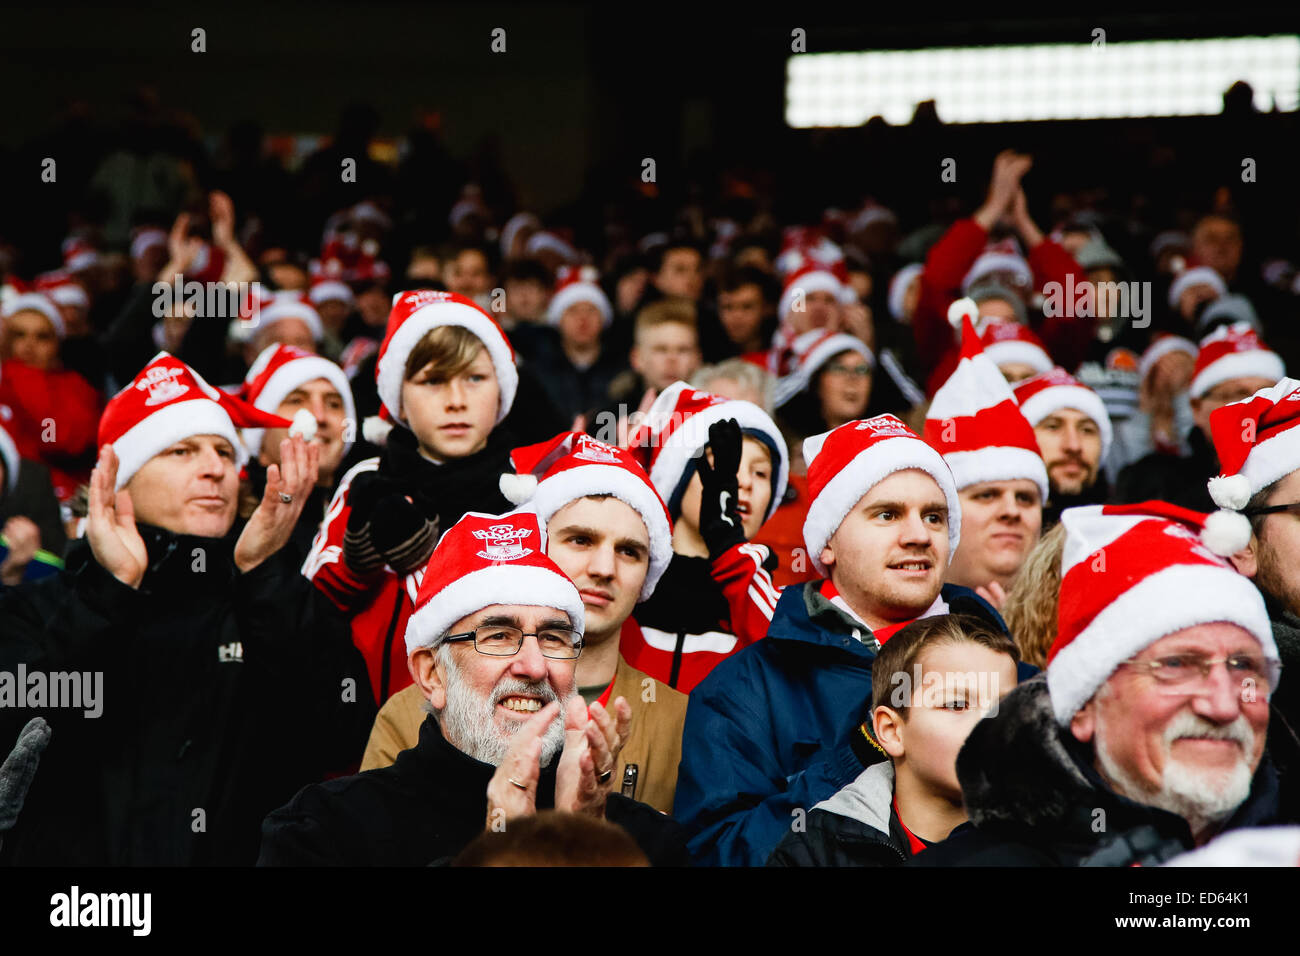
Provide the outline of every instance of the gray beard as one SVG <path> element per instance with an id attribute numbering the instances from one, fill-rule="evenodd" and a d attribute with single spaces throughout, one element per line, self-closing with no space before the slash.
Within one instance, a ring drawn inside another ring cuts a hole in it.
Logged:
<path id="1" fill-rule="evenodd" d="M 503 761 L 516 733 L 523 727 L 524 722 L 501 717 L 496 712 L 497 702 L 510 695 L 527 695 L 539 697 L 543 706 L 552 701 L 560 700 L 561 710 L 542 738 L 541 767 L 548 767 L 562 749 L 564 742 L 564 706 L 577 690 L 561 700 L 548 682 L 529 682 L 510 677 L 502 678 L 487 697 L 481 697 L 467 685 L 455 661 L 444 645 L 438 652 L 446 674 L 446 703 L 437 713 L 442 734 L 455 747 L 480 762 L 497 767 Z"/>

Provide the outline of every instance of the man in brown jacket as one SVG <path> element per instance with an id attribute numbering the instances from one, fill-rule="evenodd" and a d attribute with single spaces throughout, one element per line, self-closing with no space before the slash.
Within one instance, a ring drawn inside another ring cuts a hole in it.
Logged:
<path id="1" fill-rule="evenodd" d="M 674 799 L 687 696 L 629 666 L 618 653 L 619 635 L 637 602 L 649 597 L 671 558 L 671 523 L 666 509 L 644 471 L 627 452 L 578 433 L 565 433 L 547 442 L 515 450 L 511 458 L 520 475 L 502 477 L 505 496 L 534 508 L 547 531 L 547 556 L 571 578 L 582 597 L 586 622 L 583 651 L 577 662 L 577 685 L 588 704 L 626 698 L 633 706 L 633 727 L 615 768 L 617 792 L 669 814 Z M 360 768 L 366 770 L 391 765 L 400 751 L 416 745 L 427 706 L 417 683 L 390 698 L 379 712 Z"/>

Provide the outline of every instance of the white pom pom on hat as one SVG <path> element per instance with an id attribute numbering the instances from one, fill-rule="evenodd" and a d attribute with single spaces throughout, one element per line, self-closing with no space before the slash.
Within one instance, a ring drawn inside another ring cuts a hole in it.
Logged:
<path id="1" fill-rule="evenodd" d="M 1247 505 L 1252 495 L 1250 480 L 1240 473 L 1231 475 L 1221 475 L 1210 478 L 1207 483 L 1210 497 L 1219 508 L 1241 511 Z"/>
<path id="2" fill-rule="evenodd" d="M 309 441 L 316 436 L 318 424 L 316 418 L 308 409 L 300 408 L 294 414 L 291 426 L 288 432 L 289 436 L 301 435 L 305 441 Z"/>
<path id="3" fill-rule="evenodd" d="M 1203 528 L 1200 534 L 1201 540 L 1210 551 L 1222 557 L 1227 557 L 1240 551 L 1249 545 L 1252 533 L 1250 522 L 1245 516 L 1234 510 L 1218 510 L 1208 515 L 1205 519 Z"/>
<path id="4" fill-rule="evenodd" d="M 961 332 L 963 317 L 969 317 L 973 325 L 978 325 L 978 306 L 972 298 L 964 297 L 955 300 L 949 307 L 947 315 L 948 322 L 954 330 Z"/>
<path id="5" fill-rule="evenodd" d="M 522 474 L 504 473 L 499 477 L 499 487 L 504 497 L 513 504 L 520 505 L 529 500 L 536 491 L 538 484 L 537 477 L 529 473 Z"/>

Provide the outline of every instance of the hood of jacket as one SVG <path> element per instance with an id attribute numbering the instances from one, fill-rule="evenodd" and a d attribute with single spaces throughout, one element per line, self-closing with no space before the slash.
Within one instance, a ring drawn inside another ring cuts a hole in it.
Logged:
<path id="1" fill-rule="evenodd" d="M 815 805 L 813 809 L 819 809 L 855 820 L 875 830 L 888 838 L 894 790 L 894 772 L 892 762 L 886 760 L 869 766 L 852 782 L 827 799 Z"/>

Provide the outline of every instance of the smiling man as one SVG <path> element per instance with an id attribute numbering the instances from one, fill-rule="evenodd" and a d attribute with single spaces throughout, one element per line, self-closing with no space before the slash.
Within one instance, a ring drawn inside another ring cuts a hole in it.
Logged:
<path id="1" fill-rule="evenodd" d="M 1005 633 L 1005 625 L 988 603 L 966 588 L 943 583 L 961 531 L 961 507 L 951 471 L 940 455 L 895 417 L 884 415 L 850 423 L 804 441 L 811 501 L 803 532 L 808 554 L 825 578 L 783 591 L 766 637 L 721 662 L 692 694 L 688 709 L 675 814 L 692 832 L 691 850 L 697 862 L 727 865 L 761 865 L 788 831 L 796 811 L 806 811 L 856 778 L 866 763 L 884 756 L 861 746 L 872 693 L 872 664 L 881 645 L 913 619 L 944 613 L 974 613 Z"/>
<path id="2" fill-rule="evenodd" d="M 1271 763 L 1263 757 L 1271 697 L 1281 671 L 1263 600 L 1249 581 L 1217 555 L 1240 544 L 1227 539 L 1249 532 L 1221 514 L 1207 534 L 1206 515 L 1156 501 L 1136 505 L 1086 507 L 1066 510 L 1058 636 L 1049 654 L 1045 679 L 1027 681 L 1005 698 L 996 716 L 977 725 L 958 756 L 957 771 L 971 823 L 917 859 L 917 865 L 1147 865 L 1162 862 L 1226 831 L 1275 821 L 1279 788 Z"/>
<path id="3" fill-rule="evenodd" d="M 684 855 L 676 823 L 651 808 L 615 793 L 614 767 L 628 737 L 632 709 L 624 698 L 586 708 L 577 692 L 576 665 L 584 647 L 585 606 L 577 588 L 546 555 L 547 537 L 535 514 L 521 511 L 499 516 L 469 513 L 443 536 L 428 563 L 406 634 L 409 670 L 429 708 L 415 747 L 402 752 L 391 766 L 309 787 L 265 820 L 261 865 L 424 865 L 453 857 L 483 831 L 504 829 L 510 819 L 551 808 L 606 819 L 625 828 L 653 863 L 681 863 Z"/>
<path id="4" fill-rule="evenodd" d="M 671 526 L 665 506 L 639 464 L 625 451 L 572 431 L 542 443 L 513 450 L 511 458 L 519 474 L 502 476 L 501 489 L 520 505 L 528 500 L 547 529 L 547 554 L 579 589 L 585 616 L 584 651 L 575 668 L 578 691 L 589 705 L 623 697 L 631 701 L 635 722 L 615 768 L 619 792 L 668 813 L 673 805 L 687 697 L 631 666 L 618 651 L 621 632 L 640 633 L 630 616 L 636 603 L 651 596 L 671 557 Z M 413 686 L 393 696 L 379 712 L 361 769 L 392 765 L 400 751 L 416 745 L 423 715 L 421 688 Z"/>

